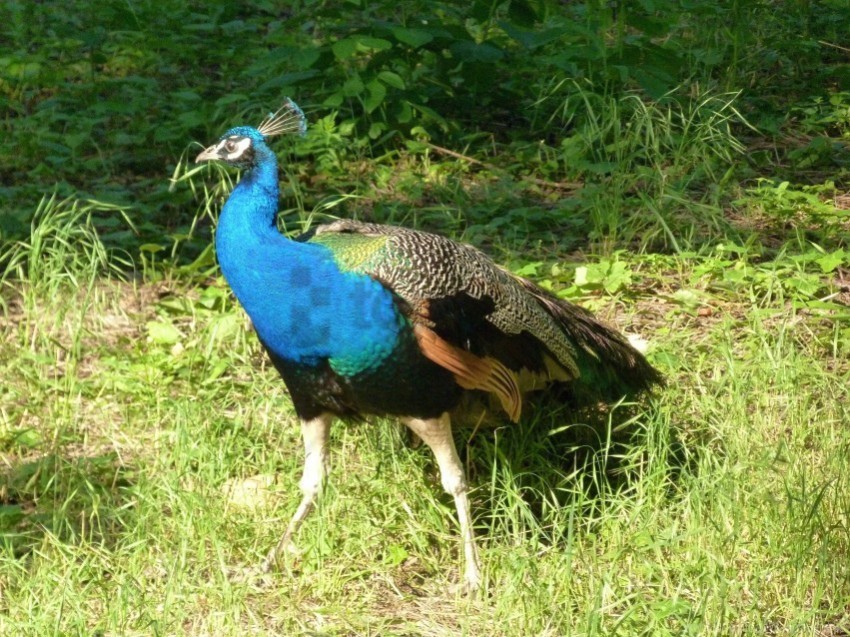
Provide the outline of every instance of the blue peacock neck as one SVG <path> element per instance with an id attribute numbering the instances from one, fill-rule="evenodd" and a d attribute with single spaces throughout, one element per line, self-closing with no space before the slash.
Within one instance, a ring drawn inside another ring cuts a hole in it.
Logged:
<path id="1" fill-rule="evenodd" d="M 262 265 L 270 260 L 298 259 L 298 250 L 294 250 L 293 242 L 281 235 L 276 226 L 279 193 L 277 160 L 269 148 L 257 149 L 258 163 L 245 172 L 225 203 L 221 213 L 215 235 L 217 257 L 224 275 L 239 300 L 248 311 L 254 297 L 258 296 L 258 284 L 266 283 L 264 273 L 268 268 Z"/>
<path id="2" fill-rule="evenodd" d="M 297 358 L 296 354 L 288 351 L 288 335 L 291 329 L 289 308 L 300 301 L 297 294 L 289 293 L 285 274 L 305 260 L 311 260 L 311 250 L 288 239 L 279 232 L 276 226 L 279 193 L 277 160 L 268 148 L 257 149 L 258 162 L 250 169 L 245 171 L 223 206 L 215 234 L 216 254 L 223 274 L 235 295 L 250 317 L 261 339 L 274 346 L 280 355 L 290 355 Z"/>
<path id="3" fill-rule="evenodd" d="M 353 374 L 375 365 L 389 355 L 398 338 L 400 323 L 391 294 L 378 282 L 365 275 L 343 272 L 337 264 L 331 251 L 323 245 L 289 240 L 278 231 L 275 222 L 279 196 L 277 160 L 268 148 L 256 145 L 258 163 L 243 175 L 222 209 L 215 237 L 217 256 L 224 276 L 239 301 L 250 317 L 261 340 L 274 355 L 295 363 L 316 364 L 325 358 L 333 367 Z"/>
<path id="4" fill-rule="evenodd" d="M 274 228 L 278 209 L 279 190 L 278 179 L 278 166 L 276 158 L 269 149 L 257 150 L 258 161 L 255 166 L 246 171 L 226 202 L 221 215 L 220 223 L 228 223 L 231 217 L 237 217 L 258 230 Z"/>

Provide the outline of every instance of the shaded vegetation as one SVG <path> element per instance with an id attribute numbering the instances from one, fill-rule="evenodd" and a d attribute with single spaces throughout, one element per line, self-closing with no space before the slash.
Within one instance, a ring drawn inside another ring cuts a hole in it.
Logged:
<path id="1" fill-rule="evenodd" d="M 485 3 L 302 3 L 283 9 L 267 4 L 206 3 L 202 9 L 179 0 L 164 2 L 35 4 L 7 2 L 2 27 L 5 46 L 0 59 L 0 104 L 3 108 L 2 230 L 8 238 L 23 235 L 36 201 L 45 191 L 106 202 L 126 209 L 134 230 L 114 214 L 99 220 L 107 245 L 134 246 L 163 239 L 163 228 L 177 241 L 191 229 L 192 197 L 185 189 L 170 189 L 162 176 L 175 170 L 190 140 L 210 140 L 233 121 L 252 120 L 290 94 L 310 112 L 314 131 L 292 159 L 296 173 L 331 182 L 328 188 L 306 190 L 301 207 L 312 208 L 317 197 L 340 191 L 379 200 L 389 184 L 358 179 L 358 165 L 394 166 L 399 156 L 424 159 L 434 156 L 434 144 L 486 159 L 496 178 L 586 184 L 587 188 L 567 203 L 550 200 L 560 192 L 528 193 L 551 223 L 571 223 L 571 236 L 631 238 L 648 223 L 658 233 L 660 223 L 628 220 L 650 216 L 703 218 L 687 204 L 716 205 L 734 167 L 737 178 L 761 174 L 782 179 L 814 166 L 836 172 L 843 167 L 838 141 L 847 132 L 850 97 L 839 90 L 847 81 L 846 53 L 839 48 L 846 3 L 753 2 L 692 3 L 675 0 L 634 4 L 527 2 Z M 736 152 L 735 136 L 755 145 L 746 163 Z M 501 210 L 488 205 L 482 215 L 489 220 L 518 207 L 511 201 Z M 417 197 L 416 184 L 391 184 L 410 196 Z M 766 136 L 758 138 L 745 119 Z M 457 171 L 477 167 L 461 162 Z"/>

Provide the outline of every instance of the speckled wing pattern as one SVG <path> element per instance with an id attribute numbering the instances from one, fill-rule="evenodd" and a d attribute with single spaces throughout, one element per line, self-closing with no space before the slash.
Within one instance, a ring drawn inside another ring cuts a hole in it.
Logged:
<path id="1" fill-rule="evenodd" d="M 567 337 L 563 329 L 516 277 L 493 263 L 486 255 L 471 246 L 459 243 L 438 235 L 399 227 L 342 220 L 318 228 L 312 241 L 331 247 L 342 267 L 369 274 L 382 281 L 415 309 L 430 300 L 464 294 L 476 300 L 487 298 L 492 300 L 493 309 L 485 319 L 504 334 L 513 335 L 528 332 L 546 346 L 573 378 L 579 376 L 575 346 Z"/>

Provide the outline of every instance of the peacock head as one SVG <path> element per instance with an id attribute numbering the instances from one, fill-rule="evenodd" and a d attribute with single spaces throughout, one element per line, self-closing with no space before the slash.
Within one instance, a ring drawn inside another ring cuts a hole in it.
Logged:
<path id="1" fill-rule="evenodd" d="M 218 160 L 243 170 L 253 168 L 263 154 L 272 154 L 266 143 L 269 137 L 291 133 L 296 133 L 302 135 L 306 134 L 306 118 L 302 110 L 288 97 L 278 111 L 269 115 L 258 127 L 242 126 L 232 128 L 219 138 L 217 142 L 204 150 L 195 159 L 195 163 Z"/>

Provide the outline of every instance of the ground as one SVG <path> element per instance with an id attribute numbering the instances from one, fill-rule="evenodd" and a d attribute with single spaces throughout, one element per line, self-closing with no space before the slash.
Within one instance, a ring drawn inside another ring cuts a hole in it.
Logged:
<path id="1" fill-rule="evenodd" d="M 278 536 L 297 502 L 301 455 L 296 422 L 282 384 L 262 355 L 248 322 L 219 280 L 106 281 L 102 275 L 42 289 L 34 281 L 10 295 L 3 325 L 3 459 L 6 469 L 2 511 L 6 540 L 2 565 L 5 635 L 24 625 L 37 635 L 60 623 L 63 633 L 136 634 L 500 634 L 844 634 L 848 537 L 845 458 L 848 442 L 846 341 L 834 310 L 804 307 L 783 295 L 777 264 L 751 263 L 737 255 L 729 266 L 719 255 L 686 258 L 634 257 L 627 262 L 634 283 L 627 294 L 589 291 L 583 301 L 608 321 L 649 341 L 649 355 L 668 377 L 668 385 L 651 400 L 593 431 L 566 412 L 538 414 L 529 422 L 476 432 L 463 452 L 472 480 L 474 511 L 487 579 L 482 594 L 468 598 L 450 591 L 460 574 L 453 504 L 442 495 L 430 453 L 409 447 L 397 424 L 381 421 L 334 428 L 333 473 L 322 506 L 299 533 L 300 554 L 264 588 L 230 581 L 230 572 L 257 562 Z M 731 290 L 724 272 L 743 272 Z"/>

